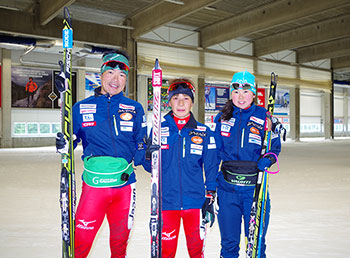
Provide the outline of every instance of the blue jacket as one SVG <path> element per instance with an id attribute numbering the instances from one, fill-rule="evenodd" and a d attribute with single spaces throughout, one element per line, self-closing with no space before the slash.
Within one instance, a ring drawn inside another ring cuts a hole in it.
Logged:
<path id="1" fill-rule="evenodd" d="M 252 104 L 252 106 L 247 109 L 241 109 L 234 106 L 233 115 L 229 121 L 218 121 L 222 114 L 221 111 L 215 118 L 215 134 L 218 152 L 220 160 L 224 161 L 237 160 L 252 161 L 257 162 L 261 155 L 263 140 L 265 132 L 266 113 L 267 109 Z M 275 153 L 277 156 L 280 152 L 281 148 L 280 136 L 276 134 L 272 134 L 271 147 L 269 151 Z M 222 173 L 219 173 L 218 179 L 219 185 L 227 189 L 232 186 L 223 179 Z"/>
<path id="2" fill-rule="evenodd" d="M 73 107 L 73 133 L 78 137 L 75 141 L 75 147 L 78 142 L 82 141 L 83 151 L 82 159 L 87 156 L 108 156 L 124 158 L 129 163 L 134 161 L 134 165 L 138 165 L 143 164 L 145 154 L 143 142 L 143 137 L 147 134 L 146 125 L 146 119 L 142 105 L 133 100 L 124 97 L 122 92 L 113 96 L 103 95 L 99 93 L 100 87 L 95 91 L 95 95 L 78 102 Z M 126 185 L 136 181 L 135 174 L 132 173 Z"/>
<path id="3" fill-rule="evenodd" d="M 206 126 L 196 121 L 191 113 L 190 119 L 184 127 L 179 131 L 177 126 L 172 116 L 172 111 L 164 116 L 165 121 L 161 124 L 161 145 L 162 167 L 162 210 L 176 210 L 197 209 L 201 208 L 205 200 L 205 190 L 216 190 L 216 178 L 218 170 L 218 165 L 215 139 L 212 131 Z M 203 166 L 205 173 L 205 180 L 203 174 Z"/>

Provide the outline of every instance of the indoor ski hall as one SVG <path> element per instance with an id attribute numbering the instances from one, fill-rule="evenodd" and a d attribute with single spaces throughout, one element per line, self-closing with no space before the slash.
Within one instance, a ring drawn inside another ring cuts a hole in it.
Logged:
<path id="1" fill-rule="evenodd" d="M 157 104 L 163 117 L 169 112 L 168 89 L 173 79 L 186 78 L 193 82 L 195 90 L 192 112 L 197 121 L 215 130 L 214 119 L 231 97 L 230 87 L 233 74 L 246 71 L 254 75 L 256 84 L 255 105 L 268 108 L 271 80 L 276 77 L 274 114 L 285 129 L 281 131 L 281 150 L 277 162 L 269 171 L 280 171 L 269 175 L 268 188 L 271 201 L 270 220 L 266 236 L 266 256 L 270 258 L 324 258 L 347 257 L 350 231 L 350 156 L 350 0 L 195 0 L 113 0 L 0 0 L 0 140 L 0 258 L 63 258 L 60 197 L 60 182 L 62 155 L 56 152 L 56 134 L 69 127 L 71 108 L 77 102 L 94 95 L 94 91 L 101 86 L 101 74 L 106 70 L 102 58 L 106 51 L 122 49 L 128 53 L 129 63 L 125 67 L 127 77 L 123 95 L 140 103 L 145 113 L 143 124 L 149 134 Z M 149 224 L 151 211 L 151 175 L 140 165 L 133 165 L 136 178 L 136 205 L 132 215 L 134 220 L 127 247 L 127 258 L 151 258 L 151 241 Z M 110 257 L 109 226 L 106 218 L 93 242 L 88 258 Z M 206 258 L 219 258 L 221 250 L 220 230 L 217 217 L 212 227 L 207 226 L 204 254 Z M 76 206 L 82 193 L 83 147 L 81 143 L 75 148 L 73 156 L 76 185 Z M 162 76 L 159 102 L 153 101 L 152 73 L 157 58 L 162 70 Z M 181 224 L 176 258 L 187 258 L 186 238 Z M 54 80 L 65 75 L 71 79 L 61 83 L 71 94 L 59 93 Z M 246 257 L 244 231 L 242 226 L 240 258 Z M 93 123 L 94 109 L 90 112 L 83 121 Z M 129 130 L 130 121 L 124 121 L 124 130 Z"/>

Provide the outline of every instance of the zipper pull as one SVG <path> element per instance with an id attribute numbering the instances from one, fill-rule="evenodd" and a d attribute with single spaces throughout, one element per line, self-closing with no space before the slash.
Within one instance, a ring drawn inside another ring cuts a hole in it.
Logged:
<path id="1" fill-rule="evenodd" d="M 115 115 L 113 115 L 113 120 L 114 124 L 115 132 L 117 136 L 119 135 L 117 126 L 116 119 Z"/>

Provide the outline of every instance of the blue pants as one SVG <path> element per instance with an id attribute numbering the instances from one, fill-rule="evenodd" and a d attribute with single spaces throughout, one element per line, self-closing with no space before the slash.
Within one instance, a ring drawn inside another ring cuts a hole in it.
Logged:
<path id="1" fill-rule="evenodd" d="M 219 209 L 218 214 L 218 220 L 221 237 L 221 258 L 238 258 L 239 255 L 241 232 L 242 216 L 244 221 L 244 229 L 246 238 L 247 238 L 250 218 L 250 213 L 254 192 L 254 187 L 246 186 L 234 186 L 234 192 L 229 192 L 219 188 L 217 193 Z M 266 256 L 265 252 L 266 246 L 265 241 L 265 237 L 269 222 L 270 208 L 269 194 L 267 196 L 264 231 L 261 244 L 261 258 L 265 258 Z"/>

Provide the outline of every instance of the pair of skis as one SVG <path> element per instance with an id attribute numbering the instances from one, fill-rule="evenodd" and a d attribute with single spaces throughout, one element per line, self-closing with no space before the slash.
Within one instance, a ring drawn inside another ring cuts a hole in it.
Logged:
<path id="1" fill-rule="evenodd" d="M 61 167 L 60 190 L 61 225 L 62 235 L 62 258 L 74 258 L 74 241 L 75 219 L 75 209 L 76 195 L 75 182 L 74 159 L 73 134 L 72 111 L 72 51 L 73 41 L 71 19 L 68 8 L 64 7 L 63 34 L 64 62 L 59 61 L 61 71 L 59 75 L 55 77 L 55 86 L 60 93 L 61 107 L 61 128 L 68 145 L 68 152 L 61 154 Z"/>
<path id="2" fill-rule="evenodd" d="M 250 215 L 249 228 L 249 232 L 247 240 L 247 245 L 246 258 L 260 258 L 261 252 L 261 243 L 264 232 L 264 226 L 266 209 L 266 205 L 268 190 L 268 180 L 269 176 L 268 172 L 264 171 L 259 171 L 258 174 Z M 276 88 L 277 86 L 277 77 L 273 72 L 271 75 L 271 81 L 268 101 L 268 105 L 267 109 L 269 114 L 272 116 L 274 111 Z M 265 130 L 261 155 L 267 154 L 271 147 L 271 131 Z"/>
<path id="3" fill-rule="evenodd" d="M 161 149 L 153 152 L 152 155 L 151 178 L 151 211 L 150 222 L 151 244 L 151 258 L 161 258 L 161 246 L 162 224 L 162 214 L 161 216 L 162 199 L 161 192 L 162 194 L 161 181 Z M 161 144 L 161 97 L 162 75 L 162 71 L 159 65 L 158 59 L 155 60 L 155 65 L 152 71 L 153 100 L 152 132 L 152 144 L 160 146 Z"/>

